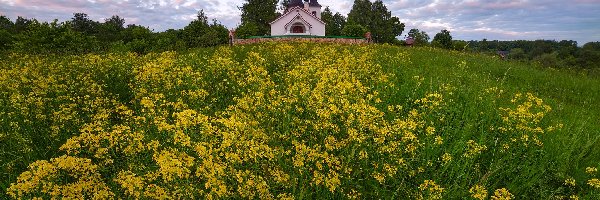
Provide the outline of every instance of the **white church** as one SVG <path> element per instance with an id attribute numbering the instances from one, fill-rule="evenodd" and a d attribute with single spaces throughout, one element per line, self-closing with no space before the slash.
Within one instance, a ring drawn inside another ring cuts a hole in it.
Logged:
<path id="1" fill-rule="evenodd" d="M 281 16 L 270 23 L 271 29 L 271 36 L 292 35 L 304 35 L 325 36 L 325 23 L 321 19 L 321 5 L 315 0 L 291 0 L 282 16 Z"/>

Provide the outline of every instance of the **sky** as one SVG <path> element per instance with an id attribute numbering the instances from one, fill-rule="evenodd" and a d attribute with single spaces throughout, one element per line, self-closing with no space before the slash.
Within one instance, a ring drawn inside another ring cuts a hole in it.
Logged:
<path id="1" fill-rule="evenodd" d="M 412 28 L 417 28 L 428 33 L 431 38 L 443 29 L 449 30 L 454 39 L 467 40 L 533 40 L 538 39 L 561 40 L 573 40 L 578 41 L 579 45 L 593 41 L 600 41 L 600 0 L 443 0 L 383 0 L 389 11 L 400 19 L 406 26 L 401 38 Z M 237 7 L 243 4 L 245 0 L 0 0 L 0 14 L 8 17 L 14 21 L 19 15 L 28 18 L 34 18 L 40 21 L 51 21 L 55 19 L 62 21 L 70 20 L 74 13 L 82 12 L 87 14 L 91 19 L 102 22 L 113 15 L 117 15 L 125 19 L 126 24 L 135 24 L 145 26 L 155 31 L 163 31 L 167 29 L 179 29 L 184 27 L 195 18 L 198 11 L 202 9 L 210 19 L 216 19 L 231 30 L 240 24 L 240 11 Z M 351 9 L 354 0 L 318 0 L 323 7 L 329 6 L 332 11 L 347 15 Z"/>

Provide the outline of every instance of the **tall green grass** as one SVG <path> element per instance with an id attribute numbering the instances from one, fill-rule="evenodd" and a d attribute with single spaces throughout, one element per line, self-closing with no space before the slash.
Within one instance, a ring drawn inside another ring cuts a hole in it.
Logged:
<path id="1" fill-rule="evenodd" d="M 285 95 L 288 72 L 311 59 L 321 59 L 323 66 L 336 67 L 327 55 L 310 54 L 324 48 L 337 48 L 336 54 L 360 57 L 360 52 L 373 51 L 367 62 L 377 73 L 380 68 L 390 79 L 383 83 L 376 77 L 364 77 L 370 74 L 359 69 L 350 70 L 369 90 L 378 92 L 382 102 L 369 104 L 384 112 L 387 121 L 406 116 L 411 108 L 419 109 L 416 101 L 432 93 L 443 94 L 444 104 L 441 109 L 425 115 L 424 120 L 434 126 L 444 140 L 440 148 L 426 146 L 409 163 L 420 164 L 409 168 L 423 167 L 423 172 L 413 176 L 399 175 L 397 180 L 391 180 L 383 184 L 373 180 L 369 173 L 356 172 L 356 189 L 364 192 L 362 198 L 404 199 L 425 180 L 433 180 L 444 188 L 443 197 L 448 199 L 469 198 L 469 188 L 477 184 L 485 185 L 491 195 L 495 189 L 506 188 L 519 199 L 557 199 L 575 194 L 586 199 L 600 199 L 600 191 L 585 184 L 593 176 L 585 172 L 587 167 L 600 167 L 600 78 L 562 69 L 541 68 L 529 63 L 505 61 L 495 57 L 429 48 L 408 48 L 385 45 L 362 46 L 296 43 L 288 44 L 298 48 L 289 48 L 289 55 L 273 54 L 283 44 L 270 43 L 251 45 L 191 50 L 187 52 L 145 55 L 121 54 L 74 56 L 41 55 L 23 58 L 19 55 L 0 60 L 0 72 L 5 73 L 0 80 L 0 135 L 0 176 L 0 198 L 8 198 L 5 191 L 25 169 L 27 165 L 37 160 L 47 160 L 65 154 L 57 149 L 69 138 L 78 134 L 83 125 L 94 122 L 93 115 L 110 110 L 109 124 L 121 124 L 129 121 L 116 113 L 115 107 L 124 105 L 138 113 L 144 113 L 140 95 L 148 91 L 167 94 L 166 101 L 179 101 L 178 91 L 186 89 L 207 89 L 208 95 L 203 102 L 188 102 L 190 109 L 195 109 L 212 118 L 224 117 L 241 97 L 251 96 L 253 84 L 242 86 L 231 80 L 244 81 L 251 67 L 264 67 L 269 78 L 275 85 L 271 88 Z M 564 124 L 563 128 L 540 135 L 544 146 L 537 148 L 515 148 L 505 152 L 501 143 L 509 138 L 493 128 L 501 127 L 501 108 L 512 108 L 516 105 L 510 100 L 518 93 L 531 93 L 541 99 L 553 109 L 540 124 L 545 127 Z M 345 196 L 310 184 L 310 174 L 291 174 L 299 183 L 290 192 L 297 198 L 340 198 Z M 169 62 L 162 73 L 173 73 L 185 83 L 164 91 L 159 84 L 170 80 L 136 80 L 136 70 L 149 69 Z M 261 121 L 269 134 L 290 134 L 293 124 L 290 120 L 296 113 L 277 113 L 273 111 L 278 118 Z M 50 116 L 70 103 L 75 104 L 70 115 L 76 118 L 63 121 L 35 116 L 39 113 Z M 469 140 L 488 147 L 475 159 L 463 158 Z M 120 158 L 114 168 L 106 168 L 103 175 L 107 182 L 111 182 L 117 171 L 125 167 L 116 165 L 138 159 Z M 453 155 L 452 164 L 440 164 L 440 155 L 447 153 Z M 274 140 L 269 145 L 293 148 L 291 144 Z M 398 114 L 387 110 L 390 105 L 404 106 Z M 564 181 L 569 178 L 576 179 L 576 187 L 566 186 Z M 253 52 L 267 60 L 261 62 L 249 58 Z M 196 75 L 192 76 L 178 71 L 188 66 Z M 240 64 L 239 68 L 225 64 L 218 59 L 231 59 L 231 64 Z M 62 126 L 58 136 L 54 135 L 51 125 Z M 48 78 L 56 81 L 47 88 L 41 81 Z M 30 111 L 19 110 L 22 105 L 13 105 L 14 101 L 23 103 Z M 167 136 L 158 134 L 146 137 L 162 138 Z M 160 133 L 153 129 L 147 129 L 148 134 Z M 33 99 L 13 99 L 19 95 Z M 40 98 L 43 104 L 35 104 L 35 98 Z M 278 162 L 285 163 L 291 160 L 281 158 Z M 217 54 L 230 50 L 230 55 Z M 164 117 L 173 121 L 174 115 Z M 189 80 L 200 76 L 203 80 Z M 120 195 L 124 191 L 113 191 Z"/>

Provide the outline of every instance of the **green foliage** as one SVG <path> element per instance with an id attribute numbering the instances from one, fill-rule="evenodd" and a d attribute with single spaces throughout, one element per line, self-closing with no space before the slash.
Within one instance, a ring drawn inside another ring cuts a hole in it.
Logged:
<path id="1" fill-rule="evenodd" d="M 14 29 L 14 24 L 8 17 L 1 15 L 0 16 L 0 30 L 4 30 L 8 32 L 9 32 Z"/>
<path id="2" fill-rule="evenodd" d="M 321 20 L 325 22 L 326 24 L 325 31 L 326 29 L 326 36 L 338 36 L 342 35 L 342 30 L 344 27 L 346 23 L 346 18 L 338 12 L 337 11 L 334 15 L 329 8 L 327 6 L 321 14 Z"/>
<path id="3" fill-rule="evenodd" d="M 228 31 L 226 27 L 214 20 L 210 25 L 207 18 L 201 10 L 197 20 L 192 21 L 184 30 L 175 30 L 171 29 L 164 32 L 155 33 L 147 27 L 131 24 L 124 27 L 125 23 L 124 19 L 116 15 L 106 19 L 101 23 L 90 19 L 86 13 L 75 13 L 71 20 L 59 23 L 57 19 L 52 22 L 39 22 L 34 19 L 26 19 L 19 16 L 14 23 L 4 16 L 0 16 L 0 51 L 8 51 L 38 53 L 55 53 L 80 54 L 94 52 L 113 52 L 132 51 L 138 53 L 146 53 L 154 51 L 182 50 L 187 48 L 213 46 L 228 43 Z"/>
<path id="4" fill-rule="evenodd" d="M 237 28 L 235 33 L 236 38 L 239 38 L 243 39 L 252 36 L 257 36 L 259 32 L 258 26 L 255 23 L 251 22 L 247 22 L 243 24 L 242 24 Z"/>
<path id="5" fill-rule="evenodd" d="M 14 51 L 20 52 L 37 53 L 49 53 L 53 52 L 58 53 L 65 53 L 69 52 L 84 53 L 90 52 L 98 50 L 98 43 L 95 37 L 91 36 L 87 36 L 83 33 L 74 31 L 70 28 L 70 23 L 58 23 L 57 20 L 51 23 L 46 22 L 42 23 L 37 22 L 37 20 L 33 20 L 28 24 L 27 29 L 16 35 L 13 45 Z"/>
<path id="6" fill-rule="evenodd" d="M 392 43 L 396 37 L 401 35 L 404 30 L 405 25 L 401 23 L 398 17 L 392 16 L 390 12 L 381 0 L 376 0 L 372 4 L 370 0 L 355 0 L 352 8 L 348 16 L 348 24 L 357 24 L 361 25 L 371 32 L 373 41 L 379 43 Z"/>
<path id="7" fill-rule="evenodd" d="M 526 58 L 526 55 L 523 49 L 519 48 L 513 48 L 515 49 L 511 49 L 509 54 L 509 58 L 517 60 L 521 60 Z"/>
<path id="8" fill-rule="evenodd" d="M 74 13 L 74 15 L 71 21 L 70 22 L 72 29 L 78 32 L 84 33 L 89 35 L 98 33 L 99 30 L 98 30 L 100 23 L 89 19 L 88 15 L 84 13 Z"/>
<path id="9" fill-rule="evenodd" d="M 584 44 L 582 48 L 583 50 L 600 51 L 600 42 L 589 42 L 585 44 Z"/>
<path id="10" fill-rule="evenodd" d="M 34 21 L 38 21 L 36 20 L 32 20 L 26 19 L 20 16 L 15 20 L 13 31 L 16 33 L 20 33 L 26 31 L 31 23 Z"/>
<path id="11" fill-rule="evenodd" d="M 412 29 L 408 32 L 408 36 L 414 39 L 414 46 L 427 46 L 429 43 L 430 36 L 424 31 L 420 31 L 419 29 Z"/>
<path id="12" fill-rule="evenodd" d="M 366 28 L 361 25 L 357 24 L 349 24 L 345 26 L 344 27 L 341 32 L 343 36 L 358 37 L 364 37 L 366 32 L 367 32 Z"/>
<path id="13" fill-rule="evenodd" d="M 163 32 L 157 33 L 155 36 L 155 41 L 156 41 L 153 47 L 153 51 L 161 52 L 164 51 L 168 51 L 183 50 L 187 48 L 185 41 L 184 41 L 178 38 L 181 38 L 182 32 L 177 30 L 171 29 L 170 29 Z"/>
<path id="14" fill-rule="evenodd" d="M 559 64 L 560 62 L 558 58 L 558 53 L 554 52 L 552 53 L 546 53 L 536 57 L 532 60 L 537 63 L 544 67 L 555 68 L 560 66 Z"/>
<path id="15" fill-rule="evenodd" d="M 452 43 L 453 41 L 449 31 L 444 29 L 445 30 L 443 30 L 435 35 L 433 40 L 432 43 L 435 47 L 439 47 L 447 49 L 452 49 L 453 45 Z"/>
<path id="16" fill-rule="evenodd" d="M 222 24 L 218 24 L 216 20 L 213 21 L 213 25 L 208 23 L 208 19 L 204 14 L 203 10 L 198 12 L 197 19 L 194 20 L 183 29 L 183 34 L 188 47 L 203 47 L 214 46 L 222 44 L 226 44 L 228 41 L 228 31 Z"/>
<path id="17" fill-rule="evenodd" d="M 578 56 L 576 60 L 578 66 L 585 69 L 600 69 L 600 49 L 596 50 L 596 48 L 590 48 L 590 46 L 586 46 L 584 45 L 583 49 L 582 49 L 578 52 Z"/>
<path id="18" fill-rule="evenodd" d="M 13 37 L 11 33 L 6 29 L 0 29 L 0 51 L 4 51 L 10 49 L 13 42 Z"/>
<path id="19" fill-rule="evenodd" d="M 461 51 L 465 51 L 469 50 L 469 43 L 467 41 L 461 40 L 453 40 L 452 43 L 452 49 L 454 50 Z"/>
<path id="20" fill-rule="evenodd" d="M 206 197 L 242 199 L 292 196 L 299 199 L 341 199 L 346 198 L 417 199 L 422 198 L 471 199 L 470 188 L 478 184 L 487 192 L 486 199 L 490 199 L 496 189 L 504 188 L 518 199 L 558 199 L 575 195 L 582 199 L 599 199 L 600 192 L 587 182 L 598 177 L 597 173 L 586 173 L 586 168 L 600 168 L 600 124 L 591 122 L 600 121 L 600 79 L 562 69 L 535 68 L 524 62 L 501 61 L 488 56 L 430 48 L 403 48 L 386 45 L 350 45 L 295 43 L 265 43 L 256 45 L 196 49 L 185 52 L 150 53 L 144 56 L 131 54 L 43 55 L 14 54 L 0 62 L 0 91 L 0 171 L 0 198 L 9 199 L 7 188 L 20 183 L 24 199 L 44 194 L 41 188 L 50 184 L 65 191 L 69 186 L 108 187 L 118 199 L 144 199 L 160 188 L 167 197 L 192 199 Z M 83 162 L 62 162 L 66 157 L 93 164 L 93 168 L 68 169 Z M 79 171 L 96 172 L 90 176 L 77 175 Z M 78 185 L 96 179 L 100 184 Z M 44 175 L 57 175 L 44 179 L 30 179 Z M 43 184 L 35 188 L 26 183 Z"/>
<path id="21" fill-rule="evenodd" d="M 269 23 L 276 19 L 278 15 L 276 11 L 278 0 L 246 0 L 246 3 L 243 4 L 242 7 L 237 7 L 242 11 L 241 18 L 241 24 L 254 23 L 257 27 L 257 36 L 270 34 L 270 25 Z"/>

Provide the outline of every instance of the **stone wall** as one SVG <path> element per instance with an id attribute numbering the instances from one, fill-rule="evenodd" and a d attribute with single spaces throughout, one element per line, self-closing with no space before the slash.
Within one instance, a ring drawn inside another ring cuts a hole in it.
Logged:
<path id="1" fill-rule="evenodd" d="M 342 38 L 252 38 L 250 39 L 235 39 L 234 41 L 234 45 L 252 44 L 254 43 L 267 42 L 271 41 L 276 42 L 307 42 L 330 43 L 353 44 L 366 44 L 368 40 L 364 39 L 360 39 Z"/>

